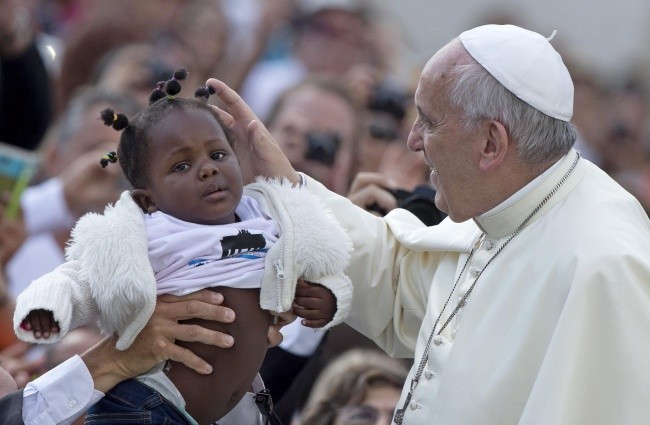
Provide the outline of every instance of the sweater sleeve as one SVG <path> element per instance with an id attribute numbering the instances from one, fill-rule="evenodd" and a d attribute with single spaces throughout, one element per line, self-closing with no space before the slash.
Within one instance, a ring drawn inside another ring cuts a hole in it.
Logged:
<path id="1" fill-rule="evenodd" d="M 413 356 L 417 335 L 426 307 L 425 287 L 431 282 L 428 278 L 416 275 L 401 278 L 401 264 L 409 252 L 398 240 L 392 227 L 383 219 L 375 216 L 354 205 L 347 199 L 331 192 L 315 180 L 308 178 L 307 189 L 329 208 L 352 240 L 353 248 L 349 266 L 346 271 L 352 283 L 354 295 L 351 300 L 349 308 L 349 316 L 345 321 L 355 329 L 371 339 L 392 356 L 399 357 Z M 408 257 L 413 261 L 419 256 L 412 255 Z"/>
<path id="2" fill-rule="evenodd" d="M 14 331 L 21 340 L 32 343 L 55 343 L 60 341 L 70 330 L 91 322 L 98 315 L 97 307 L 91 295 L 88 281 L 81 269 L 79 261 L 73 260 L 65 263 L 43 276 L 32 282 L 28 288 L 19 295 L 16 301 L 16 308 L 14 314 Z M 20 325 L 30 312 L 39 309 L 51 311 L 59 325 L 60 333 L 51 335 L 48 339 L 36 339 L 31 331 L 24 330 Z"/>

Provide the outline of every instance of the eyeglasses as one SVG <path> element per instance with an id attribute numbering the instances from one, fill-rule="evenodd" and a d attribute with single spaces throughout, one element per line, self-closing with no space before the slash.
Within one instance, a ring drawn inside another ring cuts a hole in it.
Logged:
<path id="1" fill-rule="evenodd" d="M 392 412 L 385 411 L 381 411 L 372 406 L 366 405 L 348 405 L 340 409 L 338 419 L 340 424 L 347 425 L 376 425 L 381 418 L 385 415 L 388 424 L 392 418 Z"/>

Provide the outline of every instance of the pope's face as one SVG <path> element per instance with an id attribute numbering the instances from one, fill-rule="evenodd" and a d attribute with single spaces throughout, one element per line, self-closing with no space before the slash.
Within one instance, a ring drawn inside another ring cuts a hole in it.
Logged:
<path id="1" fill-rule="evenodd" d="M 475 147 L 479 146 L 479 133 L 465 128 L 461 122 L 462 113 L 452 106 L 448 99 L 449 84 L 450 80 L 448 71 L 458 53 L 448 46 L 436 54 L 426 65 L 421 75 L 415 96 L 415 102 L 418 113 L 407 142 L 409 149 L 423 152 L 425 162 L 431 169 L 430 179 L 437 191 L 435 199 L 436 206 L 442 211 L 446 212 L 453 221 L 462 222 L 480 213 L 475 206 L 480 204 L 480 200 L 475 198 L 482 193 L 477 189 L 480 184 L 480 180 L 477 175 Z"/>

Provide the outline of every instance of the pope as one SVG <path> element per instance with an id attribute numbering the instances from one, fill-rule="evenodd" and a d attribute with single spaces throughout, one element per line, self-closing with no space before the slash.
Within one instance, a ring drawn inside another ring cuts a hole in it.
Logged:
<path id="1" fill-rule="evenodd" d="M 355 288 L 349 323 L 394 356 L 411 357 L 415 360 L 393 420 L 398 424 L 510 425 L 643 424 L 650 418 L 650 369 L 647 364 L 650 357 L 650 221 L 637 200 L 573 148 L 577 133 L 570 122 L 573 111 L 573 83 L 566 66 L 545 36 L 511 25 L 485 25 L 464 32 L 437 52 L 423 69 L 415 95 L 417 115 L 407 142 L 409 149 L 422 153 L 431 170 L 431 180 L 437 190 L 436 205 L 449 216 L 437 226 L 426 227 L 408 212 L 397 208 L 382 219 L 370 214 L 311 179 L 296 173 L 255 116 L 234 92 L 217 80 L 208 79 L 228 109 L 221 114 L 240 138 L 238 149 L 248 154 L 250 172 L 274 176 L 283 175 L 295 182 L 305 179 L 308 189 L 328 205 L 351 236 L 355 247 L 349 273 Z"/>

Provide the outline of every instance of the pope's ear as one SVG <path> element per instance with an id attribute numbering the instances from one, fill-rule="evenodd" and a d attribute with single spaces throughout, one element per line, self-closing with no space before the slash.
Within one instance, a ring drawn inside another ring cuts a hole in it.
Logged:
<path id="1" fill-rule="evenodd" d="M 137 205 L 141 208 L 144 213 L 150 214 L 157 211 L 157 207 L 155 201 L 149 190 L 143 189 L 136 189 L 132 191 L 131 195 Z"/>
<path id="2" fill-rule="evenodd" d="M 480 160 L 480 167 L 482 171 L 488 172 L 498 167 L 504 160 L 509 147 L 510 142 L 508 132 L 504 125 L 498 121 L 494 120 L 491 120 L 488 125 L 486 137 L 483 141 Z"/>

